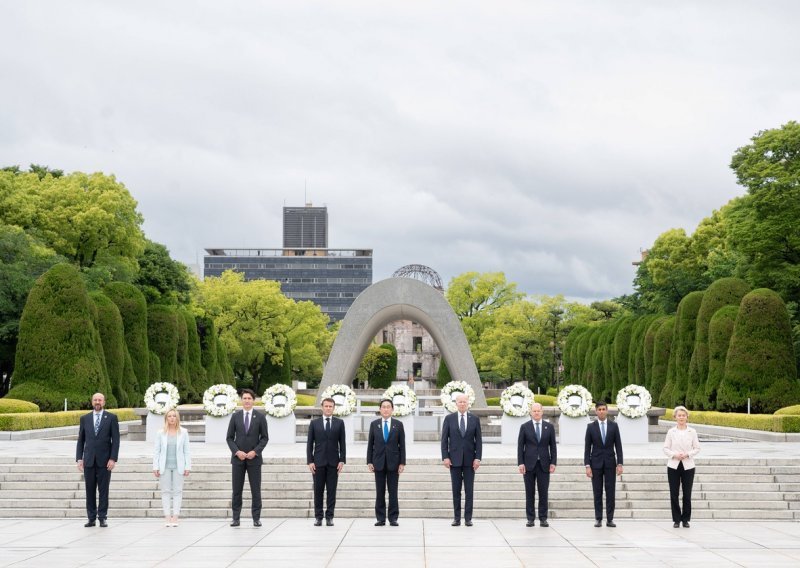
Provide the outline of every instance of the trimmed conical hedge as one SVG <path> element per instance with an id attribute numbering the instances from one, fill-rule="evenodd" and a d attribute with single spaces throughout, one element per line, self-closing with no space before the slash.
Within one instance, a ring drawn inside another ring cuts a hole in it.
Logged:
<path id="1" fill-rule="evenodd" d="M 437 373 L 437 388 L 443 388 L 446 384 L 452 380 L 449 370 L 444 359 L 442 357 Z"/>
<path id="2" fill-rule="evenodd" d="M 201 363 L 206 373 L 208 382 L 212 385 L 224 382 L 217 358 L 217 344 L 218 340 L 216 330 L 212 319 L 207 317 L 199 317 L 197 320 L 197 330 L 200 342 L 201 356 Z"/>
<path id="3" fill-rule="evenodd" d="M 751 411 L 755 413 L 772 413 L 782 407 L 800 402 L 800 385 L 798 381 L 789 315 L 782 299 L 776 292 L 763 288 L 752 291 L 742 299 L 727 355 L 724 378 L 719 390 L 717 405 L 719 409 L 727 411 L 741 411 L 746 409 L 748 396 L 751 400 Z"/>
<path id="4" fill-rule="evenodd" d="M 9 398 L 25 400 L 35 403 L 44 411 L 63 410 L 65 397 L 69 409 L 89 408 L 91 396 L 96 392 L 102 392 L 106 397 L 108 407 L 116 407 L 116 401 L 105 371 L 99 334 L 94 324 L 95 308 L 77 269 L 69 264 L 59 264 L 44 273 L 36 282 L 30 292 L 20 320 L 15 366 Z"/>
<path id="5" fill-rule="evenodd" d="M 150 350 L 148 342 L 147 315 L 147 306 L 144 296 L 139 289 L 131 284 L 122 282 L 115 282 L 107 285 L 103 291 L 116 305 L 122 318 L 126 345 L 131 358 L 133 369 L 138 385 L 138 392 L 142 394 L 152 382 L 158 381 L 149 374 Z"/>
<path id="6" fill-rule="evenodd" d="M 647 380 L 649 369 L 652 365 L 652 358 L 647 364 L 645 361 L 645 338 L 647 330 L 652 322 L 659 317 L 655 315 L 639 317 L 633 327 L 631 337 L 631 344 L 629 350 L 628 376 L 626 384 L 631 384 L 644 385 Z"/>
<path id="7" fill-rule="evenodd" d="M 695 339 L 695 333 L 697 317 L 702 301 L 704 292 L 700 291 L 688 293 L 681 301 L 678 307 L 674 332 L 671 358 L 667 374 L 667 383 L 661 396 L 664 403 L 670 406 L 685 404 L 688 385 L 689 364 L 691 360 Z"/>
<path id="8" fill-rule="evenodd" d="M 706 396 L 706 390 L 705 386 L 708 376 L 709 353 L 708 348 L 708 330 L 711 317 L 722 307 L 728 305 L 738 306 L 741 300 L 750 290 L 750 286 L 743 280 L 731 277 L 717 280 L 710 285 L 704 294 L 700 309 L 697 316 L 695 343 L 689 369 L 689 375 L 687 401 L 693 408 L 710 408 L 710 403 Z"/>
<path id="9" fill-rule="evenodd" d="M 670 362 L 672 358 L 672 349 L 674 332 L 677 320 L 676 316 L 668 316 L 663 321 L 656 331 L 653 350 L 653 362 L 651 374 L 651 385 L 649 389 L 654 400 L 657 400 L 659 404 L 666 405 L 662 394 L 665 390 Z"/>
<path id="10" fill-rule="evenodd" d="M 180 313 L 184 320 L 187 332 L 187 370 L 190 383 L 191 382 L 194 392 L 201 398 L 206 389 L 215 383 L 208 380 L 206 372 L 202 365 L 201 356 L 201 347 L 198 332 L 198 325 L 195 316 L 186 309 L 181 309 Z"/>
<path id="11" fill-rule="evenodd" d="M 182 399 L 190 389 L 184 380 L 183 385 L 179 381 L 180 377 L 177 370 L 178 329 L 177 312 L 174 307 L 163 305 L 153 305 L 148 307 L 147 325 L 149 349 L 158 356 L 160 364 L 160 380 L 172 383 L 178 388 Z"/>
<path id="12" fill-rule="evenodd" d="M 654 393 L 652 385 L 653 380 L 652 373 L 655 349 L 655 343 L 656 335 L 660 327 L 668 317 L 666 316 L 655 316 L 655 319 L 648 325 L 644 335 L 643 350 L 644 378 L 642 383 L 635 383 L 645 386 L 654 396 L 655 401 L 658 397 L 658 393 Z"/>
<path id="13" fill-rule="evenodd" d="M 718 390 L 724 378 L 725 364 L 732 334 L 738 313 L 740 307 L 731 305 L 722 307 L 713 315 L 709 324 L 708 337 L 709 361 L 709 368 L 707 380 L 704 386 L 705 394 L 704 398 L 707 402 L 708 408 L 717 409 L 717 402 Z"/>
<path id="14" fill-rule="evenodd" d="M 610 396 L 615 396 L 619 389 L 623 388 L 627 384 L 628 378 L 628 367 L 630 346 L 633 327 L 636 321 L 635 317 L 625 317 L 620 320 L 613 341 L 613 381 L 610 392 Z"/>
<path id="15" fill-rule="evenodd" d="M 131 368 L 126 376 L 126 357 L 130 359 L 124 339 L 123 321 L 116 304 L 101 292 L 96 291 L 89 294 L 97 309 L 98 319 L 98 327 L 104 351 L 106 368 L 113 393 L 121 407 L 128 407 L 140 398 L 138 391 L 138 385 Z"/>

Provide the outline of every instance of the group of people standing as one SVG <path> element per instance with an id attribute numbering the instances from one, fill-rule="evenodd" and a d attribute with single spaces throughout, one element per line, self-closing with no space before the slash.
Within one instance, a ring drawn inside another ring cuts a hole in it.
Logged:
<path id="1" fill-rule="evenodd" d="M 110 477 L 118 459 L 120 439 L 118 419 L 105 410 L 105 395 L 97 392 L 92 398 L 93 411 L 81 418 L 76 454 L 77 468 L 85 474 L 87 526 L 107 526 L 108 496 Z M 232 480 L 232 527 L 240 526 L 245 475 L 250 485 L 252 522 L 255 527 L 261 527 L 261 478 L 262 454 L 269 440 L 266 415 L 254 409 L 255 392 L 245 388 L 241 394 L 242 408 L 231 415 L 226 440 L 231 452 Z M 441 462 L 450 472 L 453 501 L 453 526 L 472 526 L 475 477 L 482 460 L 482 438 L 479 418 L 468 411 L 469 403 L 466 394 L 456 397 L 457 410 L 444 418 L 441 436 Z M 307 466 L 313 477 L 315 526 L 334 525 L 337 484 L 346 462 L 346 437 L 344 421 L 334 416 L 335 400 L 327 398 L 322 401 L 322 416 L 310 421 L 306 449 Z M 376 526 L 398 526 L 399 510 L 398 487 L 406 462 L 405 430 L 401 421 L 392 418 L 394 407 L 391 399 L 380 401 L 380 415 L 369 427 L 366 460 L 369 471 L 374 473 L 376 490 L 375 507 Z M 557 459 L 556 433 L 553 425 L 543 419 L 543 405 L 534 402 L 530 410 L 531 419 L 520 427 L 517 448 L 518 469 L 524 478 L 527 526 L 533 527 L 538 516 L 540 526 L 548 527 L 548 492 L 550 477 L 556 471 Z M 586 475 L 592 482 L 596 528 L 602 526 L 604 492 L 606 526 L 614 527 L 616 477 L 623 474 L 623 448 L 618 424 L 607 419 L 608 405 L 601 401 L 595 405 L 597 420 L 587 424 L 583 459 Z M 156 436 L 153 460 L 153 475 L 159 479 L 166 526 L 177 526 L 181 508 L 183 483 L 191 471 L 188 431 L 180 425 L 180 413 L 174 408 L 165 414 L 163 430 Z M 696 431 L 688 425 L 689 410 L 680 405 L 674 409 L 675 425 L 667 433 L 663 449 L 668 458 L 667 471 L 674 528 L 689 527 L 691 516 L 691 497 L 695 466 L 693 458 L 701 450 Z M 539 494 L 538 508 L 534 506 L 537 490 Z M 462 488 L 465 496 L 462 516 Z"/>

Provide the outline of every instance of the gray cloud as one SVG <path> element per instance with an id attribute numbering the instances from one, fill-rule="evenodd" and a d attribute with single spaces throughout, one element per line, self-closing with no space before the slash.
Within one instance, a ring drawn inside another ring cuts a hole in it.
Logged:
<path id="1" fill-rule="evenodd" d="M 800 10 L 796 2 L 688 2 L 583 2 L 336 2 L 268 2 L 231 5 L 213 2 L 69 2 L 3 3 L 0 57 L 7 85 L 0 93 L 0 153 L 5 163 L 45 163 L 62 169 L 115 173 L 139 202 L 148 236 L 167 245 L 176 258 L 191 264 L 210 246 L 278 247 L 281 242 L 281 206 L 302 204 L 307 183 L 309 200 L 329 206 L 331 247 L 374 247 L 376 279 L 387 277 L 399 266 L 414 262 L 430 264 L 446 279 L 468 270 L 502 270 L 525 291 L 590 299 L 629 293 L 638 251 L 671 226 L 692 230 L 703 217 L 741 192 L 728 168 L 731 154 L 757 132 L 797 118 L 800 80 L 793 70 L 800 43 L 794 29 Z"/>

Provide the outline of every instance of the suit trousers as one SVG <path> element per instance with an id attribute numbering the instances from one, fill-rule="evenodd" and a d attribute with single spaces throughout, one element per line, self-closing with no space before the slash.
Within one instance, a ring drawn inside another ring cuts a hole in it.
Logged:
<path id="1" fill-rule="evenodd" d="M 159 477 L 159 484 L 161 492 L 162 504 L 164 516 L 176 516 L 180 515 L 182 500 L 182 496 L 184 479 L 183 472 L 180 472 L 176 469 L 166 469 Z"/>
<path id="2" fill-rule="evenodd" d="M 96 466 L 84 467 L 84 475 L 86 487 L 86 506 L 88 519 L 92 521 L 99 519 L 107 519 L 109 489 L 111 473 L 105 466 Z M 97 504 L 97 496 L 99 492 L 99 508 Z"/>
<path id="3" fill-rule="evenodd" d="M 677 469 L 667 468 L 668 480 L 670 492 L 670 497 L 673 522 L 689 522 L 691 519 L 691 496 L 695 471 L 695 468 L 685 470 L 682 462 L 680 462 Z M 679 491 L 681 484 L 683 489 L 682 510 L 679 501 Z"/>
<path id="4" fill-rule="evenodd" d="M 475 472 L 471 464 L 464 466 L 451 466 L 450 471 L 452 487 L 454 512 L 454 520 L 461 520 L 461 489 L 463 484 L 465 496 L 464 505 L 464 519 L 468 521 L 472 519 L 473 507 L 473 493 Z"/>
<path id="5" fill-rule="evenodd" d="M 262 506 L 261 487 L 261 464 L 253 462 L 255 460 L 238 460 L 232 464 L 232 516 L 234 520 L 239 520 L 243 502 L 243 492 L 245 472 L 248 478 L 251 492 L 251 508 L 253 521 L 260 520 Z"/>
<path id="6" fill-rule="evenodd" d="M 329 466 L 316 466 L 316 472 L 313 476 L 314 486 L 314 499 L 315 519 L 320 520 L 323 518 L 323 494 L 327 491 L 326 509 L 324 515 L 325 519 L 333 519 L 335 510 L 337 484 L 338 482 L 338 475 L 337 466 L 327 465 Z"/>
<path id="7" fill-rule="evenodd" d="M 613 521 L 615 506 L 615 498 L 616 468 L 612 466 L 600 469 L 596 469 L 592 468 L 592 485 L 594 497 L 595 520 L 602 520 L 603 516 L 602 511 L 603 491 L 605 487 L 606 499 L 606 521 Z"/>
<path id="8" fill-rule="evenodd" d="M 534 513 L 535 497 L 536 490 L 538 487 L 539 495 L 538 518 L 541 520 L 546 520 L 548 516 L 548 492 L 550 476 L 549 469 L 545 469 L 539 461 L 533 469 L 527 469 L 524 478 L 526 497 L 526 513 L 528 521 L 532 521 L 536 518 Z"/>
<path id="9" fill-rule="evenodd" d="M 375 476 L 376 494 L 375 508 L 376 520 L 384 523 L 387 519 L 387 515 L 385 494 L 388 488 L 389 499 L 388 520 L 391 522 L 397 521 L 399 514 L 398 491 L 399 474 L 397 470 L 392 471 L 386 469 L 374 472 Z"/>

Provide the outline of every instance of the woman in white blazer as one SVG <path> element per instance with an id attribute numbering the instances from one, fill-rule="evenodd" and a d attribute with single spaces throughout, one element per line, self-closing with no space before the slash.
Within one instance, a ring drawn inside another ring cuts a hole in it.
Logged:
<path id="1" fill-rule="evenodd" d="M 180 425 L 180 417 L 177 409 L 172 409 L 165 414 L 163 430 L 156 436 L 153 461 L 153 475 L 160 480 L 159 484 L 162 494 L 162 503 L 165 519 L 165 526 L 178 527 L 178 518 L 180 514 L 184 478 L 190 474 L 191 462 L 188 431 Z"/>
<path id="2" fill-rule="evenodd" d="M 683 406 L 676 406 L 673 412 L 673 417 L 677 424 L 668 431 L 664 442 L 663 451 L 668 457 L 667 470 L 673 522 L 673 527 L 678 528 L 682 525 L 686 528 L 690 528 L 691 508 L 691 495 L 695 471 L 694 456 L 701 450 L 696 430 L 688 426 L 689 411 Z M 679 489 L 681 485 L 683 489 L 682 511 L 679 499 Z"/>

